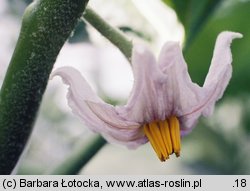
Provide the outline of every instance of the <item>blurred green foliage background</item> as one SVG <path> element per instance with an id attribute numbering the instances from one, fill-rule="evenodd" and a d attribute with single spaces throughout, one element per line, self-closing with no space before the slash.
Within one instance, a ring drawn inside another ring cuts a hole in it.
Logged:
<path id="1" fill-rule="evenodd" d="M 189 136 L 183 138 L 183 153 L 181 159 L 177 159 L 173 158 L 165 163 L 158 164 L 157 159 L 148 157 L 154 153 L 149 151 L 150 146 L 144 146 L 136 151 L 126 151 L 127 155 L 124 148 L 118 148 L 107 145 L 81 173 L 89 174 L 94 173 L 103 173 L 130 174 L 134 173 L 161 174 L 250 174 L 250 85 L 250 26 L 249 22 L 250 14 L 250 0 L 163 0 L 166 6 L 170 6 L 176 13 L 185 30 L 184 51 L 184 56 L 188 64 L 190 74 L 194 82 L 202 85 L 209 67 L 212 56 L 215 39 L 219 32 L 226 30 L 241 32 L 245 38 L 234 41 L 232 46 L 233 60 L 233 76 L 222 100 L 217 104 L 214 115 L 208 119 L 201 119 L 198 125 Z M 36 174 L 45 173 L 52 167 L 60 163 L 65 157 L 69 156 L 82 141 L 78 141 L 91 134 L 89 131 L 80 129 L 81 123 L 66 112 L 61 110 L 54 102 L 57 89 L 56 87 L 45 95 L 36 128 L 31 138 L 30 147 L 23 157 L 18 170 L 18 174 Z M 91 42 L 85 24 L 82 20 L 69 41 L 75 43 Z M 11 14 L 16 16 L 21 23 L 21 16 L 24 9 L 31 0 L 9 0 L 8 3 Z M 128 31 L 132 32 L 140 38 L 147 38 L 143 40 L 152 40 L 154 37 L 130 26 L 117 26 Z M 130 169 L 132 171 L 126 171 L 126 165 L 122 168 L 118 167 L 121 163 L 120 158 L 134 160 L 134 165 L 138 164 L 138 170 L 134 167 Z M 103 97 L 113 103 L 120 103 L 125 100 L 115 100 L 103 94 Z M 40 147 L 45 144 L 48 147 Z M 111 168 L 110 172 L 107 168 Z"/>

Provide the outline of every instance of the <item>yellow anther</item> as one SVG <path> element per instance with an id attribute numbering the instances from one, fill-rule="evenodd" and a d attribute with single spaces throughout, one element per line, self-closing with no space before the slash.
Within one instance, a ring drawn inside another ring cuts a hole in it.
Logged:
<path id="1" fill-rule="evenodd" d="M 156 143 L 156 142 L 151 133 L 149 129 L 149 125 L 147 124 L 146 123 L 143 127 L 144 132 L 147 137 L 149 140 L 151 144 L 151 145 L 155 151 L 158 157 L 162 162 L 163 158 L 163 157 L 160 151 L 160 149 Z"/>
<path id="2" fill-rule="evenodd" d="M 163 121 L 155 121 L 148 124 L 143 125 L 143 128 L 144 132 L 152 146 L 156 153 L 158 157 L 161 161 L 164 161 L 169 158 L 170 154 L 175 153 L 177 157 L 180 156 L 180 149 L 181 145 L 180 140 L 180 127 L 178 119 L 173 116 L 168 119 Z"/>
<path id="3" fill-rule="evenodd" d="M 169 126 L 167 121 L 161 121 L 159 122 L 160 126 L 160 130 L 163 138 L 163 140 L 165 144 L 166 149 L 168 153 L 168 155 L 172 154 L 173 150 L 172 145 L 170 133 Z"/>
<path id="4" fill-rule="evenodd" d="M 166 151 L 165 146 L 162 135 L 161 134 L 160 129 L 157 123 L 158 122 L 153 122 L 149 124 L 149 128 L 152 135 L 155 141 L 158 146 L 158 147 L 160 150 L 161 154 L 162 154 L 164 159 L 167 160 L 165 159 L 168 155 L 167 150 Z"/>
<path id="5" fill-rule="evenodd" d="M 172 142 L 173 147 L 173 151 L 176 155 L 177 157 L 180 156 L 180 149 L 181 145 L 180 140 L 180 129 L 179 122 L 177 118 L 172 116 L 172 117 L 169 118 L 170 130 L 170 134 Z"/>

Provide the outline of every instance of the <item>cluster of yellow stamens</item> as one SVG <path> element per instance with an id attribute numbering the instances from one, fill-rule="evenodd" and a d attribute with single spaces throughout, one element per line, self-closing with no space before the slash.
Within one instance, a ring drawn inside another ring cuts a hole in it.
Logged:
<path id="1" fill-rule="evenodd" d="M 181 146 L 180 139 L 180 127 L 179 122 L 177 118 L 173 116 L 170 117 L 170 118 L 163 121 L 154 121 L 150 123 L 143 125 L 143 129 L 145 134 L 148 138 L 152 146 L 160 160 L 163 161 L 169 159 L 169 155 L 175 153 L 177 157 L 180 156 L 180 150 Z"/>

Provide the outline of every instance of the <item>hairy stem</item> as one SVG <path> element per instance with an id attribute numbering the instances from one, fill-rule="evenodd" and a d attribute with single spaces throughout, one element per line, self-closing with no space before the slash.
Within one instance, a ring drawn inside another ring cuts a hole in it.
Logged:
<path id="1" fill-rule="evenodd" d="M 40 103 L 47 84 L 50 73 L 57 56 L 60 50 L 74 28 L 82 14 L 87 4 L 88 0 L 36 0 L 26 10 L 24 14 L 20 35 L 2 86 L 0 94 L 0 174 L 10 174 L 21 154 L 31 132 Z"/>

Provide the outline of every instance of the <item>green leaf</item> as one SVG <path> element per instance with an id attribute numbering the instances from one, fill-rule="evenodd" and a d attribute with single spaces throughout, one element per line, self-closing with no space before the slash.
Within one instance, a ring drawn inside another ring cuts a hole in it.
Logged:
<path id="1" fill-rule="evenodd" d="M 163 0 L 166 4 L 174 9 L 180 21 L 183 25 L 185 29 L 186 37 L 186 45 L 184 46 L 189 46 L 192 42 L 194 38 L 202 28 L 206 22 L 207 22 L 209 17 L 213 14 L 214 10 L 218 7 L 223 0 Z"/>

